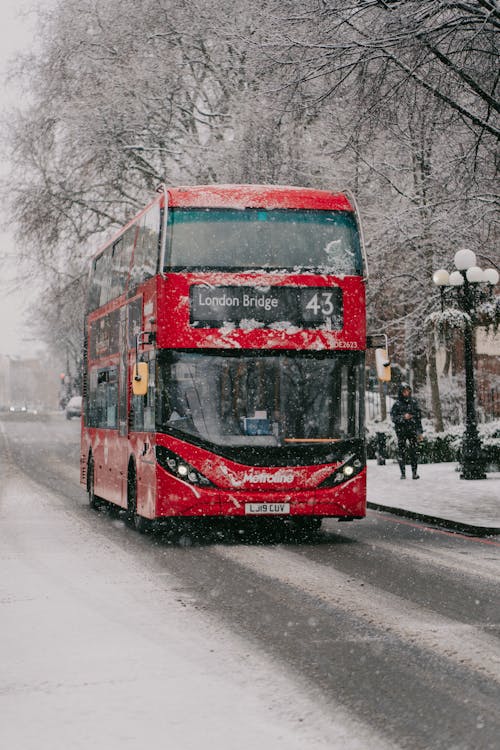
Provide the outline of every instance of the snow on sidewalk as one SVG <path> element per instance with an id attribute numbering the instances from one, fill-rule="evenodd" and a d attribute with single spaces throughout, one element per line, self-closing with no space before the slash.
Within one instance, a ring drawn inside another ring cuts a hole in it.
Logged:
<path id="1" fill-rule="evenodd" d="M 396 462 L 388 460 L 385 466 L 379 466 L 375 460 L 368 460 L 368 502 L 373 506 L 382 506 L 395 511 L 399 510 L 436 519 L 440 519 L 459 526 L 489 529 L 494 533 L 500 533 L 500 472 L 488 472 L 486 480 L 462 480 L 456 463 L 425 464 L 419 466 L 419 480 L 411 480 L 411 472 L 407 472 L 407 480 L 400 480 L 399 468 Z"/>

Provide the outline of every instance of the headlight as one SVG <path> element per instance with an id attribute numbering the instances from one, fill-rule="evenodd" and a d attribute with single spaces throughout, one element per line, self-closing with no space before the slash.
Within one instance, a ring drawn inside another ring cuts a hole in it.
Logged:
<path id="1" fill-rule="evenodd" d="M 159 465 L 168 473 L 192 484 L 204 487 L 213 487 L 214 485 L 202 474 L 183 459 L 173 452 L 162 446 L 156 446 L 155 450 L 156 454 L 156 459 Z"/>
<path id="2" fill-rule="evenodd" d="M 362 471 L 365 466 L 365 461 L 363 457 L 357 453 L 352 453 L 343 457 L 341 465 L 328 477 L 319 485 L 319 488 L 326 488 L 333 487 L 354 477 Z"/>

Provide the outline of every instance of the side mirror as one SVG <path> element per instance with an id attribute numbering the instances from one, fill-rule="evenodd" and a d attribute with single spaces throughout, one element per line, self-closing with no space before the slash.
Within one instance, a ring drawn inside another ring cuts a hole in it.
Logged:
<path id="1" fill-rule="evenodd" d="M 391 373 L 390 360 L 386 349 L 378 348 L 375 351 L 375 359 L 377 375 L 379 381 L 384 382 L 389 382 L 391 379 Z"/>
<path id="2" fill-rule="evenodd" d="M 137 362 L 133 367 L 132 390 L 134 396 L 143 396 L 147 394 L 149 373 L 148 368 L 148 362 Z"/>

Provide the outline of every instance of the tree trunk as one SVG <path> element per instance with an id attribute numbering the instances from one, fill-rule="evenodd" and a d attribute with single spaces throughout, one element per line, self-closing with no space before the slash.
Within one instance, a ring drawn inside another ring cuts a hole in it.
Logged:
<path id="1" fill-rule="evenodd" d="M 381 421 L 383 422 L 387 419 L 387 414 L 386 397 L 384 383 L 381 381 L 379 381 L 379 385 L 380 407 Z"/>
<path id="2" fill-rule="evenodd" d="M 451 353 L 451 347 L 446 340 L 445 347 L 445 361 L 443 367 L 442 375 L 448 377 L 450 373 L 451 364 L 452 360 Z"/>
<path id="3" fill-rule="evenodd" d="M 443 432 L 444 430 L 438 380 L 436 360 L 436 349 L 434 332 L 432 331 L 429 335 L 428 354 L 428 368 L 431 393 L 432 412 L 433 412 L 436 433 Z"/>

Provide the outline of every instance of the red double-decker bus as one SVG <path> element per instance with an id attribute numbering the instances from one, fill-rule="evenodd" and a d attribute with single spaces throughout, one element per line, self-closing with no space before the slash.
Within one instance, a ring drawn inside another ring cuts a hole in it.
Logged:
<path id="1" fill-rule="evenodd" d="M 229 185 L 223 186 L 163 187 L 154 201 L 117 233 L 92 260 L 85 331 L 81 458 L 81 481 L 94 508 L 104 500 L 125 509 L 130 523 L 142 531 L 154 520 L 182 517 L 277 517 L 303 529 L 315 529 L 326 516 L 347 520 L 364 517 L 366 505 L 366 471 L 364 437 L 365 271 L 358 221 L 352 200 L 346 194 L 298 187 Z"/>

